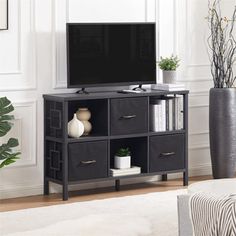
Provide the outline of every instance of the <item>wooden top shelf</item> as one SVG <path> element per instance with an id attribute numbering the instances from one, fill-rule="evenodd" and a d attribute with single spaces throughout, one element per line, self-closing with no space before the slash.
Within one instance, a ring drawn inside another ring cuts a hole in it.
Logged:
<path id="1" fill-rule="evenodd" d="M 188 94 L 189 92 L 188 90 L 174 91 L 154 90 L 149 89 L 145 92 L 137 93 L 128 93 L 122 94 L 124 93 L 119 93 L 116 91 L 112 91 L 106 92 L 108 91 L 100 92 L 91 92 L 88 94 L 67 93 L 59 94 L 49 94 L 43 95 L 43 97 L 49 100 L 60 101 L 64 101 L 83 100 L 99 99 L 118 98 L 136 97 L 155 96 L 169 95 L 173 94 L 180 95 Z"/>

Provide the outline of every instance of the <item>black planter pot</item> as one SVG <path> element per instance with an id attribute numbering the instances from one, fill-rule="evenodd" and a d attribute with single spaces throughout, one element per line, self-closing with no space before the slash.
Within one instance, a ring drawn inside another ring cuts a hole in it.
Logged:
<path id="1" fill-rule="evenodd" d="M 210 148 L 212 165 L 213 175 L 214 179 L 223 178 L 230 178 L 235 176 L 236 166 L 236 88 L 211 88 L 210 91 L 209 117 L 210 139 Z"/>

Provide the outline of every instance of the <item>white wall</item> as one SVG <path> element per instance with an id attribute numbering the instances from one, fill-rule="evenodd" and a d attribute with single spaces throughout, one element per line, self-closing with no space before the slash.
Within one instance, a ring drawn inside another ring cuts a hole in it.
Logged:
<path id="1" fill-rule="evenodd" d="M 12 134 L 20 139 L 19 149 L 22 153 L 21 158 L 16 164 L 0 170 L 0 198 L 12 197 L 42 193 L 43 167 L 43 117 L 42 94 L 51 93 L 66 92 L 65 47 L 65 21 L 77 22 L 116 22 L 127 21 L 134 22 L 157 21 L 157 43 L 158 55 L 166 56 L 176 52 L 182 59 L 179 76 L 179 80 L 184 83 L 190 91 L 189 122 L 190 129 L 189 134 L 190 141 L 189 146 L 189 153 L 190 173 L 194 175 L 210 174 L 210 164 L 208 134 L 208 91 L 212 84 L 209 72 L 209 64 L 205 50 L 204 38 L 207 32 L 206 23 L 204 19 L 207 13 L 207 0 L 121 0 L 117 1 L 105 0 L 32 0 L 9 0 L 9 31 L 0 31 L 0 96 L 8 96 L 13 102 L 16 107 L 15 112 L 16 120 Z M 102 185 L 97 183 L 88 186 L 92 187 Z"/>
<path id="2" fill-rule="evenodd" d="M 208 36 L 208 26 L 205 18 L 207 15 L 207 0 L 180 0 L 176 6 L 176 19 L 175 23 L 176 27 L 176 50 L 182 59 L 182 64 L 180 71 L 179 80 L 185 83 L 190 90 L 189 119 L 189 161 L 191 172 L 194 175 L 211 173 L 211 169 L 209 147 L 209 142 L 208 138 L 209 134 L 208 123 L 208 119 L 209 99 L 208 94 L 209 88 L 213 85 L 210 73 L 210 65 L 206 51 L 206 39 Z"/>

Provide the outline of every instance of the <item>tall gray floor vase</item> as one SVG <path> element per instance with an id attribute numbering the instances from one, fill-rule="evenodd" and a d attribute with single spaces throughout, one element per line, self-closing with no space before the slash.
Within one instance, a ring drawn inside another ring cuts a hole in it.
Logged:
<path id="1" fill-rule="evenodd" d="M 236 88 L 212 88 L 210 91 L 209 127 L 210 129 L 210 148 L 212 165 L 213 175 L 214 179 L 223 178 L 230 178 L 235 176 L 236 166 Z"/>

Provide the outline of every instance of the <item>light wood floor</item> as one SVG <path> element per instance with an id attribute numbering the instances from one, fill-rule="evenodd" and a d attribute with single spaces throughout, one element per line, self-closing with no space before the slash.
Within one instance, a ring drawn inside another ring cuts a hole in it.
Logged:
<path id="1" fill-rule="evenodd" d="M 60 204 L 66 204 L 74 202 L 88 201 L 100 199 L 105 199 L 110 198 L 127 196 L 157 192 L 161 192 L 171 190 L 182 189 L 186 188 L 182 186 L 182 179 L 177 179 L 175 180 L 169 180 L 166 182 L 157 181 L 159 182 L 151 182 L 139 184 L 122 186 L 120 191 L 115 191 L 114 188 L 108 187 L 110 188 L 103 188 L 91 190 L 87 190 L 70 192 L 68 201 L 61 201 L 61 194 L 51 194 L 48 196 L 39 195 L 37 196 L 25 197 L 12 199 L 0 200 L 0 212 L 16 210 L 22 209 L 39 207 L 55 205 Z M 212 178 L 209 176 L 203 176 L 197 177 L 190 178 L 189 184 L 200 181 L 206 180 Z"/>

